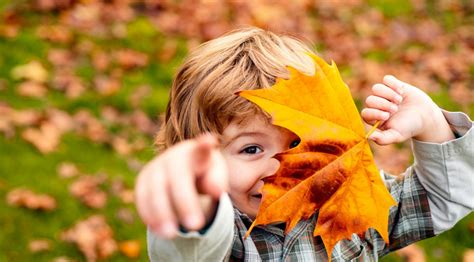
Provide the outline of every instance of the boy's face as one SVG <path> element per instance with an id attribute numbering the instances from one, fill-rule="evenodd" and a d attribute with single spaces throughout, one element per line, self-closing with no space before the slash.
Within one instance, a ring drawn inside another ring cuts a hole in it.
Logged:
<path id="1" fill-rule="evenodd" d="M 299 142 L 299 138 L 294 134 L 283 128 L 269 124 L 267 120 L 263 116 L 257 115 L 257 116 L 240 124 L 234 120 L 224 129 L 222 143 L 223 149 L 222 151 L 228 165 L 229 171 L 230 196 L 234 204 L 241 212 L 245 213 L 253 220 L 256 216 L 261 200 L 261 190 L 263 186 L 263 178 L 274 174 L 279 169 L 279 161 L 272 157 L 276 154 L 282 152 L 296 146 Z"/>

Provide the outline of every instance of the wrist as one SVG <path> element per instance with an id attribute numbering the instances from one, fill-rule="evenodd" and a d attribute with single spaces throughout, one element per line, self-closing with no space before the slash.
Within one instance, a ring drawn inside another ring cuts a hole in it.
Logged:
<path id="1" fill-rule="evenodd" d="M 433 103 L 433 107 L 424 114 L 423 120 L 423 126 L 422 131 L 413 137 L 414 139 L 425 142 L 438 143 L 442 143 L 456 138 L 455 137 L 445 117 L 440 108 Z"/>

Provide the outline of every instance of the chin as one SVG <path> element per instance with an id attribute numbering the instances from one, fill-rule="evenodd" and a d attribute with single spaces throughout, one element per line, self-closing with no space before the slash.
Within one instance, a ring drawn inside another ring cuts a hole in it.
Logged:
<path id="1" fill-rule="evenodd" d="M 247 214 L 252 220 L 255 219 L 256 216 L 258 212 L 261 201 L 261 197 L 251 197 L 250 202 L 250 206 L 248 211 Z"/>
<path id="2" fill-rule="evenodd" d="M 262 199 L 261 196 L 255 195 L 257 196 L 247 195 L 246 199 L 239 198 L 241 199 L 232 198 L 232 194 L 231 197 L 234 206 L 241 212 L 247 215 L 250 219 L 254 220 L 256 217 L 257 212 L 258 214 L 259 207 Z M 240 200 L 242 201 L 237 201 Z"/>

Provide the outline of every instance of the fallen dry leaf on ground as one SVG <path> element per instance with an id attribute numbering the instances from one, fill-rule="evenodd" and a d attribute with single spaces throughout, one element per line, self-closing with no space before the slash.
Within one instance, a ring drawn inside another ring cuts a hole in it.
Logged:
<path id="1" fill-rule="evenodd" d="M 154 125 L 153 121 L 149 118 L 147 114 L 140 110 L 134 110 L 129 119 L 130 119 L 130 124 L 135 127 L 143 133 L 151 135 L 155 134 L 158 130 L 157 126 Z"/>
<path id="2" fill-rule="evenodd" d="M 70 185 L 69 190 L 73 197 L 78 199 L 87 206 L 93 208 L 102 208 L 106 205 L 107 201 L 107 195 L 104 191 L 100 189 L 100 185 L 104 183 L 105 177 L 92 176 L 88 175 L 85 175 L 80 177 Z"/>
<path id="3" fill-rule="evenodd" d="M 31 61 L 29 63 L 17 66 L 12 69 L 11 74 L 14 79 L 25 79 L 37 82 L 42 83 L 46 82 L 48 78 L 48 72 L 39 61 Z"/>
<path id="4" fill-rule="evenodd" d="M 136 172 L 140 171 L 143 168 L 144 164 L 143 162 L 135 158 L 129 158 L 131 159 L 127 159 L 127 165 L 130 170 Z"/>
<path id="5" fill-rule="evenodd" d="M 134 199 L 135 194 L 133 190 L 131 189 L 125 189 L 120 192 L 119 197 L 124 204 L 130 204 L 134 203 L 135 197 Z"/>
<path id="6" fill-rule="evenodd" d="M 70 50 L 62 49 L 50 49 L 47 56 L 49 62 L 53 65 L 58 68 L 61 67 L 68 67 L 72 68 L 75 64 L 76 60 L 73 54 Z"/>
<path id="7" fill-rule="evenodd" d="M 40 10 L 41 11 L 49 11 L 63 9 L 69 8 L 77 1 L 73 0 L 35 0 L 31 2 L 33 2 L 35 8 Z"/>
<path id="8" fill-rule="evenodd" d="M 38 194 L 28 189 L 20 188 L 11 190 L 6 197 L 7 204 L 11 206 L 19 207 L 23 207 L 28 209 L 46 211 L 51 211 L 56 209 L 57 205 L 56 201 L 53 197 L 46 194 Z"/>
<path id="9" fill-rule="evenodd" d="M 61 239 L 64 241 L 76 244 L 85 257 L 88 262 L 92 262 L 101 259 L 106 259 L 113 255 L 117 249 L 117 244 L 113 236 L 114 235 L 112 230 L 102 215 L 94 215 L 77 223 L 71 228 L 65 231 L 61 235 Z"/>
<path id="10" fill-rule="evenodd" d="M 290 80 L 278 79 L 272 88 L 239 92 L 240 95 L 256 104 L 272 116 L 272 124 L 286 128 L 298 135 L 301 141 L 298 146 L 275 156 L 280 162 L 280 168 L 274 176 L 264 178 L 263 197 L 257 217 L 247 233 L 248 236 L 254 226 L 276 222 L 286 222 L 286 234 L 302 219 L 307 219 L 320 209 L 314 235 L 321 236 L 330 261 L 334 244 L 343 239 L 351 239 L 353 233 L 361 235 L 370 228 L 376 229 L 388 244 L 388 222 L 389 208 L 396 204 L 381 179 L 370 150 L 362 121 L 353 101 L 349 90 L 342 80 L 335 65 L 330 66 L 319 57 L 312 55 L 315 65 L 315 76 L 308 76 L 290 67 Z"/>
<path id="11" fill-rule="evenodd" d="M 131 209 L 125 208 L 121 208 L 116 212 L 115 216 L 118 220 L 122 222 L 127 224 L 131 224 L 135 222 L 136 220 L 135 216 Z"/>
<path id="12" fill-rule="evenodd" d="M 120 50 L 116 52 L 115 52 L 114 56 L 117 63 L 123 68 L 128 70 L 129 69 L 137 68 L 139 67 L 143 67 L 147 65 L 149 60 L 147 55 L 143 53 L 130 49 L 123 49 L 125 50 Z"/>
<path id="13" fill-rule="evenodd" d="M 101 108 L 101 118 L 106 121 L 104 122 L 108 125 L 115 125 L 122 124 L 124 123 L 123 116 L 117 109 L 111 106 L 105 106 Z"/>
<path id="14" fill-rule="evenodd" d="M 29 109 L 25 110 L 14 110 L 10 112 L 10 118 L 13 124 L 18 127 L 24 127 L 31 126 L 39 124 L 42 118 L 43 118 L 43 114 L 37 110 L 32 109 Z"/>
<path id="15" fill-rule="evenodd" d="M 31 240 L 28 245 L 28 248 L 30 252 L 35 253 L 47 251 L 51 250 L 52 246 L 52 241 L 48 239 L 33 239 L 35 240 Z"/>
<path id="16" fill-rule="evenodd" d="M 118 136 L 114 136 L 112 139 L 111 144 L 113 148 L 118 154 L 123 155 L 125 156 L 130 154 L 132 151 L 133 150 L 131 145 L 127 140 L 126 138 Z"/>
<path id="17" fill-rule="evenodd" d="M 6 137 L 12 137 L 15 133 L 15 129 L 18 127 L 25 127 L 37 125 L 43 118 L 43 114 L 36 110 L 16 110 L 12 108 L 6 104 L 0 103 L 0 131 L 4 132 Z"/>
<path id="18" fill-rule="evenodd" d="M 138 258 L 140 255 L 140 250 L 141 248 L 140 241 L 136 240 L 127 240 L 129 241 L 124 241 L 119 243 L 119 249 L 121 253 L 130 258 Z"/>
<path id="19" fill-rule="evenodd" d="M 13 137 L 15 133 L 15 129 L 12 122 L 12 115 L 14 111 L 15 110 L 6 104 L 0 102 L 0 132 L 2 132 L 3 133 L 5 137 L 10 138 L 8 137 Z"/>
<path id="20" fill-rule="evenodd" d="M 119 91 L 119 90 L 121 86 L 119 79 L 102 75 L 95 78 L 94 83 L 95 83 L 95 87 L 98 93 L 105 96 L 109 96 L 114 94 Z"/>
<path id="21" fill-rule="evenodd" d="M 84 136 L 94 142 L 104 142 L 108 140 L 109 136 L 107 130 L 104 126 L 98 119 L 94 117 L 90 111 L 82 109 L 78 111 L 73 117 L 74 121 L 76 124 L 76 130 L 78 134 Z"/>
<path id="22" fill-rule="evenodd" d="M 176 40 L 172 39 L 170 39 L 165 42 L 161 48 L 158 57 L 161 62 L 168 62 L 176 55 L 178 47 L 178 43 Z"/>
<path id="23" fill-rule="evenodd" d="M 43 122 L 39 128 L 28 128 L 22 132 L 22 138 L 26 141 L 34 145 L 40 152 L 44 154 L 52 152 L 56 149 L 60 142 L 61 136 L 62 135 L 59 129 L 53 124 L 48 122 Z"/>
<path id="24" fill-rule="evenodd" d="M 137 107 L 142 103 L 144 98 L 149 97 L 152 92 L 152 88 L 148 85 L 142 85 L 138 87 L 137 87 L 134 91 L 129 97 L 129 102 L 132 106 L 136 108 Z"/>
<path id="25" fill-rule="evenodd" d="M 59 256 L 61 257 L 57 257 L 52 260 L 54 262 L 73 262 L 77 261 L 73 259 L 65 256 Z"/>
<path id="26" fill-rule="evenodd" d="M 17 93 L 22 96 L 39 98 L 44 97 L 47 93 L 48 90 L 47 87 L 40 83 L 32 81 L 27 81 L 22 83 L 17 86 Z"/>
<path id="27" fill-rule="evenodd" d="M 473 82 L 469 83 L 472 85 L 470 89 L 469 84 L 468 82 L 456 82 L 450 86 L 449 93 L 449 94 L 453 101 L 457 102 L 458 103 L 462 106 L 467 109 L 467 106 L 474 103 L 474 84 Z M 469 110 L 464 110 L 467 111 Z"/>
<path id="28" fill-rule="evenodd" d="M 110 56 L 104 51 L 95 51 L 92 55 L 92 63 L 95 69 L 96 69 L 99 71 L 104 71 L 110 67 L 111 61 Z"/>
<path id="29" fill-rule="evenodd" d="M 396 251 L 396 254 L 401 257 L 407 262 L 424 262 L 426 261 L 426 257 L 423 249 L 419 247 L 419 246 L 415 244 L 411 244 L 411 245 L 405 247 L 401 249 Z"/>
<path id="30" fill-rule="evenodd" d="M 64 92 L 67 97 L 73 99 L 77 98 L 83 94 L 86 89 L 84 85 L 82 80 L 72 72 L 72 70 L 68 68 L 58 68 L 53 76 L 52 85 L 53 88 Z"/>
<path id="31" fill-rule="evenodd" d="M 8 38 L 13 38 L 17 37 L 19 30 L 20 32 L 21 24 L 21 17 L 18 13 L 13 10 L 9 9 L 6 9 L 2 11 L 2 15 L 0 15 L 0 36 L 2 36 Z"/>
<path id="32" fill-rule="evenodd" d="M 57 173 L 59 177 L 64 178 L 70 178 L 76 176 L 80 174 L 79 170 L 75 164 L 70 162 L 63 162 L 59 164 L 57 168 Z"/>
<path id="33" fill-rule="evenodd" d="M 68 132 L 73 130 L 75 126 L 72 116 L 70 116 L 67 112 L 54 108 L 48 108 L 46 112 L 46 116 L 49 122 L 53 125 L 58 129 L 60 133 L 63 133 Z"/>
<path id="34" fill-rule="evenodd" d="M 110 187 L 110 191 L 114 196 L 119 197 L 124 204 L 130 204 L 134 202 L 134 191 L 131 189 L 127 188 L 125 184 L 121 178 L 116 178 L 112 180 Z"/>

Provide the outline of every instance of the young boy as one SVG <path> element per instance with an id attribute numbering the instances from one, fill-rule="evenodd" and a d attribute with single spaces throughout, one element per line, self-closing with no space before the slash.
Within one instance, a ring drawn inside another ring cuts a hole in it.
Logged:
<path id="1" fill-rule="evenodd" d="M 177 75 L 173 85 L 164 123 L 156 141 L 162 153 L 144 167 L 136 182 L 136 205 L 141 218 L 148 227 L 148 250 L 151 261 L 218 261 L 225 260 L 268 261 L 305 261 L 328 260 L 320 237 L 312 237 L 317 214 L 301 222 L 289 233 L 284 236 L 281 224 L 256 227 L 248 238 L 243 237 L 257 213 L 261 199 L 262 179 L 275 173 L 280 163 L 272 156 L 298 145 L 300 139 L 288 130 L 271 124 L 271 119 L 253 104 L 235 94 L 239 90 L 271 87 L 277 77 L 288 78 L 287 64 L 310 75 L 315 71 L 313 62 L 306 53 L 312 51 L 296 39 L 253 28 L 236 31 L 202 45 L 189 55 Z M 339 242 L 332 252 L 332 261 L 372 260 L 416 241 L 433 236 L 451 228 L 458 221 L 474 209 L 474 198 L 472 190 L 474 184 L 473 138 L 472 123 L 465 114 L 445 112 L 439 109 L 427 95 L 420 90 L 391 76 L 385 76 L 382 83 L 375 84 L 362 112 L 363 120 L 371 124 L 379 120 L 384 124 L 370 138 L 382 146 L 412 138 L 415 164 L 406 171 L 403 177 L 394 179 L 380 172 L 393 197 L 399 204 L 390 211 L 389 224 L 390 244 L 386 245 L 378 233 L 370 228 L 363 238 L 353 234 L 352 239 Z"/>

